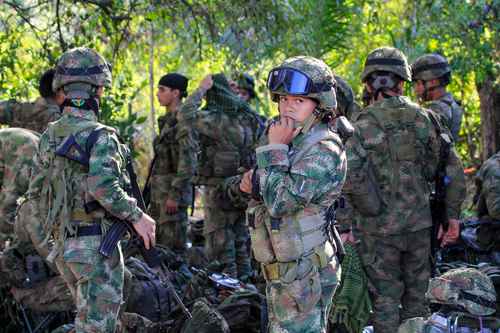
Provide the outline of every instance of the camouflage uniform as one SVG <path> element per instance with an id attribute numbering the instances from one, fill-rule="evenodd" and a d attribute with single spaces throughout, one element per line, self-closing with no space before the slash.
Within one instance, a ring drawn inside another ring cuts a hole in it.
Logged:
<path id="1" fill-rule="evenodd" d="M 312 115 L 301 124 L 302 130 L 289 145 L 279 144 L 268 144 L 260 146 L 256 149 L 258 169 L 254 172 L 253 198 L 247 211 L 247 221 L 250 231 L 254 256 L 261 264 L 266 283 L 266 290 L 269 325 L 269 332 L 326 332 L 327 322 L 333 295 L 340 279 L 340 265 L 335 255 L 335 249 L 327 238 L 324 231 L 328 223 L 325 219 L 325 212 L 339 195 L 345 179 L 347 163 L 342 143 L 338 135 L 330 129 L 328 125 L 319 120 L 335 110 L 336 104 L 333 75 L 327 65 L 316 59 L 309 57 L 297 57 L 286 60 L 284 64 L 272 71 L 279 71 L 281 67 L 295 69 L 307 75 L 314 85 L 323 87 L 319 91 L 303 94 L 318 101 L 318 106 Z M 275 101 L 279 95 L 287 94 L 280 85 L 270 90 Z"/>
<path id="2" fill-rule="evenodd" d="M 12 235 L 18 198 L 24 194 L 28 189 L 31 170 L 33 164 L 32 160 L 39 142 L 39 135 L 31 131 L 20 128 L 0 129 L 0 152 L 1 156 L 0 163 L 0 178 L 1 182 L 0 203 L 0 232 Z"/>
<path id="3" fill-rule="evenodd" d="M 187 208 L 191 202 L 193 193 L 191 181 L 196 167 L 196 150 L 197 144 L 192 129 L 184 123 L 177 120 L 177 111 L 171 111 L 158 119 L 160 133 L 154 142 L 155 158 L 151 173 L 151 193 L 150 214 L 158 223 L 157 236 L 157 243 L 165 245 L 179 252 L 183 252 L 186 246 L 187 236 L 187 223 L 188 219 Z M 176 214 L 168 214 L 165 209 L 165 203 L 167 198 L 174 200 L 178 203 L 178 210 Z"/>
<path id="4" fill-rule="evenodd" d="M 439 98 L 432 101 L 428 93 L 432 88 L 428 88 L 426 82 L 433 79 L 438 79 L 442 83 L 437 87 L 445 87 L 449 82 L 451 73 L 451 69 L 446 58 L 437 54 L 426 54 L 416 59 L 412 66 L 413 81 L 423 80 L 425 86 L 425 90 L 422 97 L 425 102 L 424 106 L 436 112 L 442 118 L 442 123 L 446 125 L 450 131 L 455 141 L 457 142 L 464 111 L 450 93 L 446 93 Z"/>
<path id="5" fill-rule="evenodd" d="M 486 215 L 496 220 L 500 220 L 500 151 L 483 163 L 477 175 L 477 177 L 481 185 L 478 206 L 478 213 L 480 217 Z"/>
<path id="6" fill-rule="evenodd" d="M 199 137 L 200 153 L 198 160 L 197 174 L 194 183 L 198 185 L 205 185 L 204 202 L 205 224 L 204 223 L 205 245 L 209 261 L 218 260 L 225 265 L 224 271 L 231 276 L 246 280 L 251 274 L 251 270 L 249 250 L 247 245 L 249 237 L 245 225 L 244 208 L 236 207 L 226 198 L 223 186 L 224 178 L 236 175 L 244 170 L 253 167 L 253 154 L 252 149 L 256 144 L 261 124 L 259 116 L 252 111 L 248 105 L 237 97 L 230 89 L 226 79 L 221 73 L 213 76 L 214 86 L 206 94 L 207 105 L 203 109 L 199 109 L 205 92 L 199 89 L 189 96 L 180 111 L 182 120 L 193 127 Z"/>
<path id="7" fill-rule="evenodd" d="M 375 289 L 374 302 L 374 328 L 377 333 L 396 332 L 401 320 L 426 314 L 424 294 L 430 274 L 430 228 L 432 224 L 429 203 L 430 192 L 439 157 L 440 144 L 437 125 L 431 118 L 433 114 L 413 103 L 404 96 L 386 97 L 367 107 L 354 118 L 355 134 L 347 143 L 349 171 L 344 191 L 359 217 L 355 226 L 356 236 L 361 238 L 360 252 L 366 272 Z M 410 81 L 410 72 L 405 57 L 399 50 L 392 48 L 378 48 L 368 56 L 362 78 L 364 82 L 369 81 L 383 91 L 383 85 L 392 80 L 392 76 L 380 80 L 381 76 L 395 75 L 404 80 Z M 446 170 L 451 181 L 446 190 L 447 211 L 449 218 L 458 219 L 465 191 L 465 184 L 462 165 L 453 148 L 450 153 Z"/>
<path id="8" fill-rule="evenodd" d="M 97 123 L 98 99 L 95 94 L 98 86 L 111 86 L 111 75 L 105 60 L 93 50 L 85 48 L 76 48 L 65 53 L 59 60 L 53 86 L 55 91 L 63 86 L 66 94 L 66 104 L 61 119 L 51 124 L 41 137 L 38 154 L 35 159 L 36 170 L 30 184 L 30 195 L 39 197 L 38 210 L 43 222 L 44 230 L 54 236 L 55 244 L 49 256 L 49 260 L 56 258 L 57 267 L 72 292 L 76 303 L 77 315 L 75 320 L 76 332 L 114 332 L 122 299 L 124 265 L 120 245 L 108 259 L 98 253 L 101 236 L 112 223 L 104 216 L 104 212 L 135 224 L 142 216 L 143 212 L 138 208 L 136 200 L 130 197 L 124 189 L 130 186 L 125 167 L 129 151 L 119 141 L 115 131 Z M 84 204 L 97 201 L 101 208 L 90 214 L 86 213 Z M 95 143 L 92 147 L 86 147 L 89 137 L 99 128 Z M 68 143 L 72 143 L 62 155 L 55 155 Z M 88 149 L 88 164 L 76 162 L 85 159 L 84 153 Z"/>
<path id="9" fill-rule="evenodd" d="M 60 116 L 60 108 L 52 98 L 39 97 L 34 103 L 20 103 L 13 100 L 0 102 L 0 123 L 8 125 L 11 127 L 19 127 L 29 129 L 41 133 L 46 129 L 48 123 L 57 120 Z"/>

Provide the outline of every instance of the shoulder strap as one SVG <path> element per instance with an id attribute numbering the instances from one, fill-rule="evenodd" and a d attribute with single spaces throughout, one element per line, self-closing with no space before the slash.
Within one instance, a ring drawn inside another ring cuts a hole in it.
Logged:
<path id="1" fill-rule="evenodd" d="M 316 144 L 326 139 L 330 139 L 334 141 L 338 145 L 341 147 L 343 146 L 341 141 L 339 137 L 330 132 L 329 128 L 323 128 L 313 132 L 306 138 L 304 143 L 301 149 L 296 154 L 292 155 L 290 162 L 292 166 L 294 164 L 298 161 Z"/>

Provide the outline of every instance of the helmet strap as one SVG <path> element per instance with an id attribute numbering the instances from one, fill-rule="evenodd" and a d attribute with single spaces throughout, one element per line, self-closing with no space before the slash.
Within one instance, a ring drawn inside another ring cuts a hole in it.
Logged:
<path id="1" fill-rule="evenodd" d="M 301 132 L 301 133 L 306 134 L 309 132 L 312 127 L 317 121 L 321 115 L 321 112 L 316 108 L 311 115 L 308 116 L 304 121 L 300 123 L 302 126 Z M 300 127 L 301 127 L 301 126 L 297 126 Z"/>

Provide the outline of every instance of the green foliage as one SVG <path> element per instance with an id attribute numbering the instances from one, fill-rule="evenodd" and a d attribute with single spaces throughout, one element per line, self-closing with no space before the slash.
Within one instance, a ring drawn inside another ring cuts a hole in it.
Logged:
<path id="1" fill-rule="evenodd" d="M 75 0 L 32 0 L 28 1 L 9 0 L 0 2 L 0 98 L 33 99 L 37 94 L 36 88 L 39 74 L 52 65 L 63 51 L 76 46 L 94 47 L 103 54 L 113 66 L 113 87 L 102 101 L 102 120 L 118 129 L 130 142 L 134 141 L 138 152 L 149 149 L 152 126 L 144 117 L 150 117 L 150 68 L 154 86 L 161 75 L 174 70 L 190 77 L 189 90 L 194 90 L 204 75 L 222 71 L 231 76 L 244 70 L 256 79 L 258 100 L 255 108 L 268 116 L 276 114 L 276 107 L 270 100 L 265 86 L 268 70 L 287 57 L 303 54 L 321 57 L 351 84 L 359 98 L 363 86 L 359 79 L 367 53 L 379 46 L 392 45 L 402 49 L 411 60 L 426 52 L 439 52 L 450 58 L 454 73 L 450 91 L 462 101 L 466 112 L 458 148 L 468 165 L 477 163 L 480 155 L 480 119 L 478 89 L 484 80 L 499 80 L 498 0 L 457 1 L 453 0 L 238 0 L 152 0 Z"/>

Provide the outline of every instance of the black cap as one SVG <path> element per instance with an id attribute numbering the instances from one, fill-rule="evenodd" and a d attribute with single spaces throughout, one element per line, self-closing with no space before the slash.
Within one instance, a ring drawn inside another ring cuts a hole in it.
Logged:
<path id="1" fill-rule="evenodd" d="M 176 73 L 170 73 L 165 75 L 160 79 L 158 84 L 161 86 L 165 86 L 174 89 L 178 89 L 181 93 L 181 97 L 186 97 L 187 95 L 187 91 L 186 93 L 188 82 L 188 78 L 180 74 Z"/>

